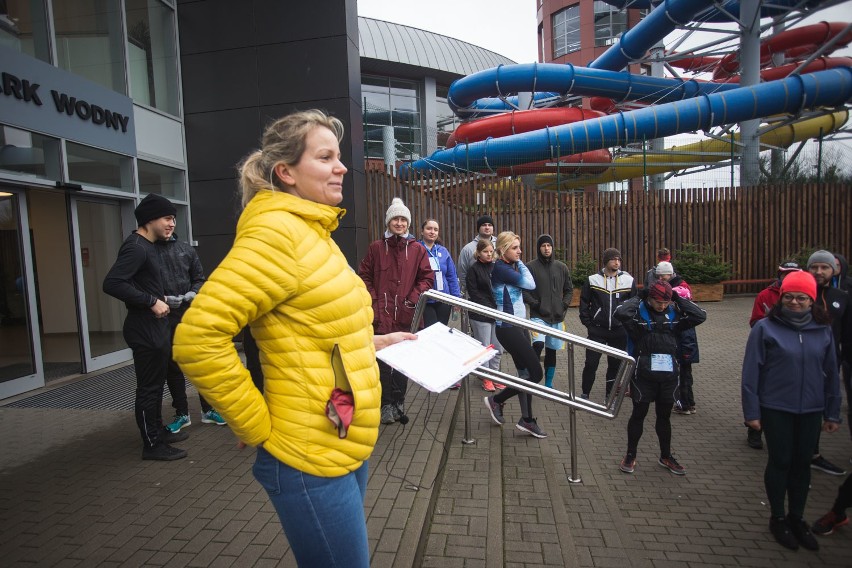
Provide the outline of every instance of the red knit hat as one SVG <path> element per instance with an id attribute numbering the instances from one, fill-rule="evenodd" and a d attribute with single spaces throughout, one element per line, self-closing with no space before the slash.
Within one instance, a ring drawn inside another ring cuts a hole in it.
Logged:
<path id="1" fill-rule="evenodd" d="M 817 288 L 816 282 L 812 274 L 807 271 L 790 272 L 782 281 L 780 290 L 782 294 L 796 292 L 805 294 L 815 301 L 816 300 Z"/>
<path id="2" fill-rule="evenodd" d="M 667 281 L 657 280 L 650 286 L 648 294 L 650 298 L 652 298 L 658 301 L 670 301 L 672 296 L 672 289 L 670 285 Z"/>

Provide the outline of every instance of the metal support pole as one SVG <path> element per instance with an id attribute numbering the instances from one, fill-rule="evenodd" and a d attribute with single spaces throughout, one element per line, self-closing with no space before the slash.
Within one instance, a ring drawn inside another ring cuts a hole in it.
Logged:
<path id="1" fill-rule="evenodd" d="M 569 427 L 570 445 L 571 473 L 567 480 L 571 483 L 581 483 L 582 481 L 578 473 L 577 427 L 576 422 L 576 410 L 573 408 L 569 408 Z M 568 393 L 570 398 L 574 399 L 576 395 L 575 386 L 574 345 L 567 342 L 568 368 Z"/>
<path id="2" fill-rule="evenodd" d="M 475 444 L 476 440 L 472 436 L 472 424 L 470 408 L 470 379 L 465 377 L 462 381 L 465 426 L 464 431 L 464 436 L 462 440 L 462 444 Z M 467 311 L 463 310 L 461 316 L 461 329 L 468 334 L 469 324 Z"/>
<path id="3" fill-rule="evenodd" d="M 759 12 L 761 0 L 741 0 L 740 5 L 741 28 L 740 49 L 740 85 L 744 87 L 760 84 L 760 21 Z M 759 152 L 760 154 L 758 131 L 760 123 L 759 119 L 744 121 L 740 123 L 740 141 L 742 145 L 742 155 L 740 169 L 740 185 L 745 187 L 757 185 L 759 178 Z"/>

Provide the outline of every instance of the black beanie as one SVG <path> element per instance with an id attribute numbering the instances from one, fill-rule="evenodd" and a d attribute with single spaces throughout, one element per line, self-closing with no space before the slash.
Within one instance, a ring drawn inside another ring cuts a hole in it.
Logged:
<path id="1" fill-rule="evenodd" d="M 611 260 L 617 258 L 620 260 L 623 259 L 619 250 L 615 248 L 608 248 L 603 251 L 603 264 L 605 265 Z"/>
<path id="2" fill-rule="evenodd" d="M 539 236 L 536 246 L 538 250 L 543 244 L 548 243 L 553 247 L 555 247 L 553 238 L 548 234 L 543 234 Z"/>
<path id="3" fill-rule="evenodd" d="M 494 227 L 494 221 L 492 217 L 488 215 L 483 215 L 477 219 L 476 224 L 476 229 L 478 233 L 480 227 L 484 224 L 490 224 Z"/>
<path id="4" fill-rule="evenodd" d="M 156 194 L 148 194 L 140 203 L 136 208 L 134 212 L 138 226 L 143 226 L 153 220 L 169 216 L 175 216 L 177 212 L 176 207 L 166 198 Z"/>

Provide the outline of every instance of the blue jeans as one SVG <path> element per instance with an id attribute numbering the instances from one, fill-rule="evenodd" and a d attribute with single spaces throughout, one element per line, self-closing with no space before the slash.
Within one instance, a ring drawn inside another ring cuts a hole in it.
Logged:
<path id="1" fill-rule="evenodd" d="M 359 469 L 344 476 L 327 478 L 307 474 L 282 463 L 262 448 L 258 448 L 253 473 L 256 479 L 267 492 L 278 514 L 286 536 L 299 566 L 306 567 L 320 566 L 327 567 L 359 567 L 368 568 L 370 562 L 366 523 L 363 506 L 368 476 L 368 466 L 366 461 Z"/>

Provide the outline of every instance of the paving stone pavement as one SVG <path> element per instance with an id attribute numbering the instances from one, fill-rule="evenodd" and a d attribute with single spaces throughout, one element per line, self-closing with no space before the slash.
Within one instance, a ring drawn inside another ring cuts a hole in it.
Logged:
<path id="1" fill-rule="evenodd" d="M 567 407 L 535 400 L 539 423 L 551 436 L 540 441 L 513 428 L 519 414 L 516 400 L 506 404 L 507 425 L 493 426 L 481 401 L 483 394 L 474 378 L 471 385 L 471 428 L 476 444 L 463 444 L 465 419 L 458 390 L 435 395 L 411 385 L 408 398 L 409 425 L 383 426 L 372 461 L 365 505 L 373 567 L 667 566 L 674 562 L 688 566 L 849 566 L 852 558 L 852 528 L 820 540 L 820 552 L 788 551 L 775 544 L 768 532 L 768 511 L 762 481 L 766 453 L 747 448 L 739 403 L 739 373 L 752 297 L 735 297 L 704 305 L 709 320 L 698 329 L 702 362 L 694 367 L 698 414 L 673 417 L 673 451 L 689 473 L 677 478 L 656 464 L 658 449 L 652 417 L 647 418 L 634 475 L 625 475 L 617 468 L 625 448 L 629 400 L 614 421 L 577 413 L 580 483 L 568 483 L 571 466 Z M 195 423 L 189 427 L 188 459 L 165 463 L 141 461 L 139 443 L 132 412 L 0 407 L 0 565 L 14 566 L 296 566 L 267 496 L 251 476 L 252 450 L 239 450 L 229 428 Z M 843 479 L 814 471 L 806 518 L 811 521 L 828 510 Z M 822 439 L 822 454 L 847 468 L 852 451 L 848 425 Z M 566 390 L 567 354 L 559 354 L 556 387 Z M 582 332 L 574 309 L 567 318 L 569 332 Z M 603 398 L 603 362 L 593 396 Z M 197 397 L 191 396 L 193 418 L 200 418 Z M 577 353 L 578 379 L 584 356 Z"/>

